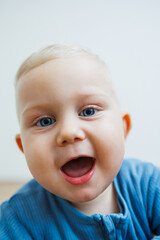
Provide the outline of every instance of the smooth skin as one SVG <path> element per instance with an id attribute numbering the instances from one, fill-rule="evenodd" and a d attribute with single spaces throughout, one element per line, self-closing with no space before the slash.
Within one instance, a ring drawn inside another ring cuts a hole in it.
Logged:
<path id="1" fill-rule="evenodd" d="M 116 193 L 113 184 L 113 180 L 116 176 L 121 166 L 124 157 L 125 141 L 131 126 L 130 114 L 121 112 L 106 68 L 100 61 L 88 56 L 75 56 L 77 57 L 60 58 L 49 61 L 31 70 L 23 76 L 22 76 L 17 85 L 16 91 L 17 111 L 19 120 L 21 133 L 16 135 L 16 141 L 22 152 L 24 152 L 28 166 L 34 178 L 47 190 L 69 201 L 78 209 L 86 214 L 91 215 L 97 212 L 104 214 L 120 211 L 119 210 L 116 198 Z M 83 184 L 74 185 L 67 182 L 61 173 L 61 168 L 68 160 L 83 155 L 96 158 L 95 172 L 89 181 Z"/>

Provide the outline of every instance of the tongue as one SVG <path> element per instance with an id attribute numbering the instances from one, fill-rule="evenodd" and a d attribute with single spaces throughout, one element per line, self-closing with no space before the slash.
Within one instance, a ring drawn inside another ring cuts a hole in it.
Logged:
<path id="1" fill-rule="evenodd" d="M 87 157 L 81 157 L 70 161 L 67 163 L 62 167 L 62 171 L 67 175 L 71 177 L 80 177 L 84 175 L 92 168 L 93 164 L 93 160 L 91 158 Z"/>

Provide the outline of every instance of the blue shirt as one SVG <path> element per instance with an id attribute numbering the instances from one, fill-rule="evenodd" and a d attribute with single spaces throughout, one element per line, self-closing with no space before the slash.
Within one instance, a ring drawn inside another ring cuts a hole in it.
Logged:
<path id="1" fill-rule="evenodd" d="M 149 163 L 141 162 L 137 160 L 131 159 L 129 160 L 124 160 L 121 168 L 117 176 L 114 180 L 114 185 L 116 190 L 120 209 L 120 213 L 107 215 L 95 214 L 91 216 L 88 216 L 80 212 L 70 205 L 69 202 L 59 197 L 52 194 L 39 185 L 34 179 L 29 182 L 9 199 L 9 200 L 0 205 L 0 240 L 6 240 L 10 239 L 15 240 L 40 240 L 44 239 L 49 240 L 81 240 L 116 239 L 120 240 L 124 239 L 133 240 L 139 240 L 152 239 L 153 237 L 152 232 L 156 235 L 160 235 L 160 169 Z M 153 239 L 160 239 L 158 236 Z"/>

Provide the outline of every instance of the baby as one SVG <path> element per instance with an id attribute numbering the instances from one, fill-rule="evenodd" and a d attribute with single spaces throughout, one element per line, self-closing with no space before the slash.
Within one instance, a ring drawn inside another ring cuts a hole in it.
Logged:
<path id="1" fill-rule="evenodd" d="M 160 170 L 149 163 L 145 163 L 134 159 L 123 160 L 125 148 L 125 141 L 131 127 L 130 115 L 126 112 L 121 112 L 112 83 L 105 64 L 95 55 L 86 50 L 76 46 L 60 44 L 54 44 L 30 56 L 21 66 L 17 74 L 15 84 L 17 113 L 20 126 L 20 134 L 16 134 L 17 145 L 24 154 L 29 168 L 34 178 L 18 191 L 7 201 L 2 204 L 0 210 L 0 239 L 30 240 L 34 239 L 38 240 L 47 239 L 65 240 L 118 239 L 138 240 L 153 239 L 153 234 L 160 235 Z M 157 235 L 156 239 L 160 239 Z"/>

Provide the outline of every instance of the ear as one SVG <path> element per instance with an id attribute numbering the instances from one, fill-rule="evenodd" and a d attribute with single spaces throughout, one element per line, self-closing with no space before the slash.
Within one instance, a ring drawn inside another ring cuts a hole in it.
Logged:
<path id="1" fill-rule="evenodd" d="M 23 149 L 22 142 L 20 134 L 17 134 L 15 138 L 17 144 L 20 150 L 24 153 Z"/>
<path id="2" fill-rule="evenodd" d="M 123 111 L 122 116 L 123 123 L 124 135 L 125 140 L 126 138 L 128 135 L 128 134 L 130 131 L 132 124 L 131 123 L 131 119 L 129 113 L 124 112 Z"/>

